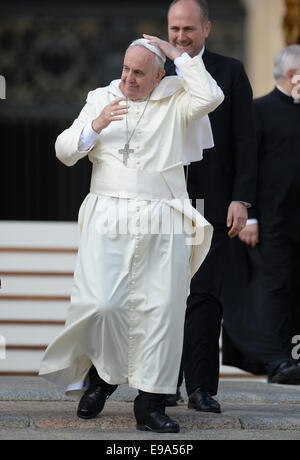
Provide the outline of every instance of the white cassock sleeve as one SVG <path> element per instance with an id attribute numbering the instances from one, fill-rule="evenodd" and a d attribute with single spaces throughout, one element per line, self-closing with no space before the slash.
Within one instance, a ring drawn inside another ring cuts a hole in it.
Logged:
<path id="1" fill-rule="evenodd" d="M 185 165 L 202 160 L 203 156 L 203 149 L 209 149 L 214 147 L 214 142 L 212 130 L 210 121 L 208 115 L 205 115 L 204 117 L 197 119 L 192 120 L 189 125 L 187 132 L 183 154 L 183 164 Z M 192 58 L 187 54 L 187 53 L 183 53 L 180 57 L 174 60 L 174 63 L 176 67 L 176 71 L 179 76 L 181 76 L 177 66 Z"/>
<path id="2" fill-rule="evenodd" d="M 185 165 L 202 160 L 203 156 L 203 150 L 208 149 L 214 147 L 214 142 L 213 135 L 210 122 L 208 115 L 206 115 L 200 119 L 196 119 L 192 120 L 188 127 L 185 142 L 183 154 L 183 164 Z"/>

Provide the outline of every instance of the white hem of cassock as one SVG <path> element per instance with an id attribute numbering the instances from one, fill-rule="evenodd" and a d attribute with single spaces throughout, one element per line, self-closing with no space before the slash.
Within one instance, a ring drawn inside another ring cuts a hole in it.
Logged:
<path id="1" fill-rule="evenodd" d="M 177 389 L 176 387 L 156 387 L 145 385 L 135 381 L 129 381 L 117 383 L 115 382 L 110 382 L 108 377 L 106 373 L 102 373 L 97 370 L 100 377 L 106 382 L 112 385 L 118 385 L 127 384 L 131 388 L 142 391 L 150 393 L 161 394 L 175 394 Z M 65 389 L 66 396 L 79 401 L 84 392 L 88 389 L 89 384 L 89 380 L 86 376 L 83 380 L 69 384 Z M 47 373 L 39 374 L 39 376 L 45 379 L 50 382 L 60 386 L 64 386 L 62 382 L 58 382 L 56 378 L 52 375 L 59 371 L 62 371 L 67 368 L 57 369 L 54 371 L 47 371 Z"/>

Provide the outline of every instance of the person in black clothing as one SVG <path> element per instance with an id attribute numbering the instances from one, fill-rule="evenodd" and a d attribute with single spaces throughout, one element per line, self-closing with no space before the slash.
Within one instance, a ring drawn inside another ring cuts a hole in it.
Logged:
<path id="1" fill-rule="evenodd" d="M 205 46 L 205 40 L 210 32 L 211 24 L 208 18 L 208 6 L 206 0 L 178 0 L 170 4 L 168 16 L 169 41 L 179 49 L 186 52 L 191 56 L 201 55 L 207 70 L 223 90 L 225 97 L 224 102 L 209 117 L 213 132 L 215 147 L 204 152 L 203 160 L 190 165 L 188 171 L 188 190 L 191 200 L 204 199 L 204 217 L 214 226 L 214 234 L 210 251 L 203 264 L 192 279 L 190 293 L 187 304 L 185 324 L 185 333 L 182 363 L 189 402 L 189 407 L 202 411 L 221 412 L 220 404 L 211 397 L 217 394 L 219 375 L 219 340 L 222 316 L 221 294 L 229 241 L 243 229 L 247 220 L 247 208 L 253 206 L 256 193 L 256 163 L 257 159 L 252 104 L 252 90 L 242 63 L 236 59 L 209 52 Z M 182 371 L 178 383 L 177 396 L 169 395 L 167 404 L 176 406 L 176 401 L 180 396 L 180 387 L 182 380 Z M 169 60 L 165 66 L 167 75 L 176 75 L 176 69 Z"/>
<path id="2" fill-rule="evenodd" d="M 290 45 L 276 55 L 274 69 L 276 88 L 270 93 L 254 101 L 259 164 L 258 169 L 257 208 L 249 213 L 249 217 L 258 219 L 249 223 L 239 235 L 240 241 L 235 241 L 231 249 L 231 272 L 223 294 L 228 318 L 224 318 L 224 348 L 223 362 L 259 374 L 267 372 L 269 383 L 300 384 L 300 367 L 296 361 L 299 356 L 293 356 L 293 338 L 300 335 L 300 296 L 299 291 L 300 261 L 300 215 L 298 211 L 300 194 L 300 45 Z M 232 303 L 230 294 L 232 287 L 236 282 L 240 285 L 239 294 Z M 243 273 L 236 271 L 234 260 L 240 261 L 240 265 L 244 265 Z"/>

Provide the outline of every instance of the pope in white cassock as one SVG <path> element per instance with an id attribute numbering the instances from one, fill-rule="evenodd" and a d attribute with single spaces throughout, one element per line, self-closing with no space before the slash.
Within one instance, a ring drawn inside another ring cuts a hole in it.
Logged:
<path id="1" fill-rule="evenodd" d="M 138 429 L 160 432 L 179 432 L 179 424 L 165 415 L 165 394 L 175 394 L 182 350 L 185 310 L 191 277 L 199 267 L 208 252 L 212 235 L 212 227 L 191 205 L 188 199 L 183 168 L 185 139 L 189 125 L 202 120 L 223 101 L 223 92 L 205 69 L 202 58 L 181 54 L 172 44 L 145 34 L 143 39 L 135 40 L 126 51 L 121 79 L 113 81 L 108 87 L 96 89 L 88 94 L 86 104 L 73 124 L 60 135 L 56 142 L 57 157 L 69 167 L 87 155 L 93 164 L 90 192 L 82 204 L 79 214 L 80 241 L 69 310 L 64 330 L 47 349 L 41 363 L 40 374 L 66 387 L 66 393 L 81 397 L 76 415 L 86 419 L 96 417 L 101 411 L 107 398 L 114 392 L 118 384 L 126 383 L 140 391 L 133 404 Z M 183 78 L 172 76 L 163 79 L 165 56 L 175 61 Z"/>

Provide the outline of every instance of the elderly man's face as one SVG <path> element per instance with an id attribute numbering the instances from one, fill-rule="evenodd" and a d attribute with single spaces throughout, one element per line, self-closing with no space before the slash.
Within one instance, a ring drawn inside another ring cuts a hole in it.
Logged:
<path id="1" fill-rule="evenodd" d="M 211 27 L 211 23 L 203 20 L 199 7 L 193 0 L 182 0 L 171 7 L 168 17 L 168 24 L 169 42 L 175 46 L 179 51 L 188 53 L 192 57 L 197 56 L 205 44 L 205 40 L 209 35 Z"/>
<path id="2" fill-rule="evenodd" d="M 132 46 L 126 52 L 123 65 L 123 69 L 121 77 L 121 89 L 124 95 L 130 99 L 137 100 L 147 97 L 151 93 L 155 86 L 161 79 L 165 73 L 163 69 L 159 71 L 156 70 L 154 64 L 154 54 L 146 48 L 141 46 Z"/>

